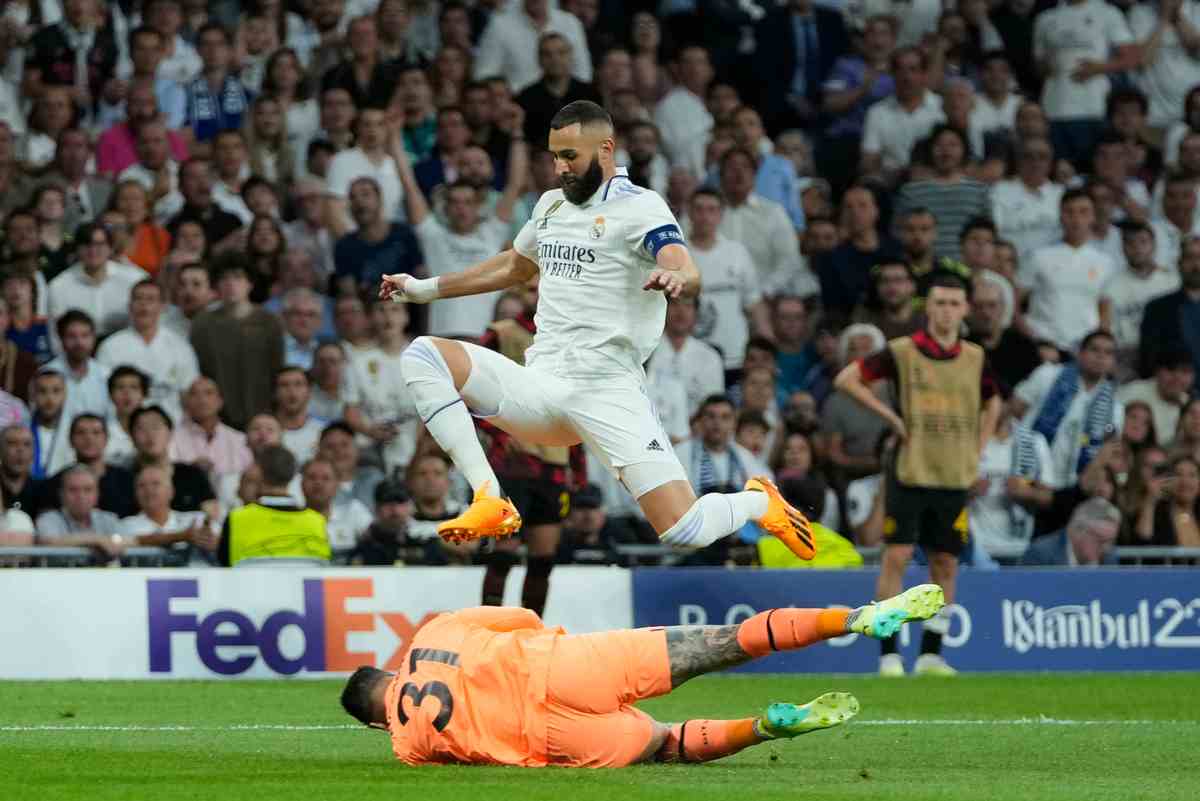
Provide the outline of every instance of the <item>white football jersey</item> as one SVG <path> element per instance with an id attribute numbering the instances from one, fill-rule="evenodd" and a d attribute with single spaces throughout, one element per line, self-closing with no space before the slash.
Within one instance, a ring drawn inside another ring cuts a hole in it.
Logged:
<path id="1" fill-rule="evenodd" d="M 581 207 L 567 201 L 559 188 L 541 196 L 531 217 L 514 241 L 514 250 L 539 265 L 540 278 L 535 341 L 526 354 L 526 364 L 562 375 L 594 376 L 606 372 L 642 372 L 642 366 L 659 343 L 664 327 L 666 304 L 664 293 L 641 288 L 655 265 L 655 254 L 666 244 L 684 244 L 678 223 L 660 194 L 635 186 L 622 168 Z"/>

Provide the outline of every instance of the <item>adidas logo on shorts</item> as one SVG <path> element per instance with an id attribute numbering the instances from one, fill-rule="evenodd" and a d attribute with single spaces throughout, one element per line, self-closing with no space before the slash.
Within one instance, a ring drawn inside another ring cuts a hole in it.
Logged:
<path id="1" fill-rule="evenodd" d="M 663 452 L 664 450 L 662 446 L 658 443 L 657 439 L 653 439 L 647 446 L 647 451 L 654 451 Z"/>

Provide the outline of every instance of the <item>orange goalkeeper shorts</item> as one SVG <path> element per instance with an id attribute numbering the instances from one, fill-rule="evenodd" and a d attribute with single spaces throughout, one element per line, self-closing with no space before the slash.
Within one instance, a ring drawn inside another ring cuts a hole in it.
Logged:
<path id="1" fill-rule="evenodd" d="M 654 722 L 648 715 L 632 706 L 635 701 L 669 693 L 672 687 L 665 631 L 660 628 L 649 628 L 559 637 L 551 656 L 547 690 L 547 743 L 549 764 L 578 767 L 619 767 L 633 764 L 646 751 L 655 732 Z"/>

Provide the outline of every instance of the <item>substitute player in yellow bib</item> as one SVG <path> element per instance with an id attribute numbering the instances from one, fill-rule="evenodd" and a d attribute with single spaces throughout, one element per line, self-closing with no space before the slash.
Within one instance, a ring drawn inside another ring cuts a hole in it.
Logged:
<path id="1" fill-rule="evenodd" d="M 959 556 L 968 539 L 967 493 L 977 477 L 980 453 L 994 431 L 1001 407 L 996 384 L 981 347 L 960 339 L 960 328 L 969 308 L 969 286 L 962 275 L 948 271 L 934 272 L 926 296 L 927 327 L 915 334 L 891 340 L 882 351 L 850 364 L 836 377 L 836 387 L 891 424 L 901 442 L 885 488 L 884 552 L 876 591 L 881 598 L 898 592 L 917 543 L 927 553 L 931 580 L 942 586 L 948 602 L 954 599 Z M 916 672 L 949 676 L 955 672 L 940 655 L 942 637 L 948 629 L 948 620 L 942 616 L 925 624 Z M 894 636 L 881 642 L 880 675 L 900 676 L 905 673 Z M 884 380 L 894 382 L 900 410 L 891 409 L 869 388 L 871 383 Z"/>
<path id="2" fill-rule="evenodd" d="M 522 366 L 473 343 L 419 336 L 404 353 L 400 367 L 425 426 L 472 485 L 476 497 L 466 513 L 438 527 L 443 538 L 468 539 L 513 534 L 521 524 L 516 508 L 507 500 L 476 436 L 470 415 L 485 419 L 527 444 L 555 446 L 587 444 L 635 498 L 664 543 L 701 548 L 739 529 L 752 519 L 803 559 L 815 553 L 810 525 L 766 477 L 750 477 L 741 493 L 709 493 L 697 499 L 650 402 L 643 365 L 662 337 L 667 298 L 699 292 L 700 278 L 674 216 L 658 193 L 635 186 L 614 162 L 613 122 L 605 110 L 588 100 L 567 104 L 552 120 L 549 140 L 562 188 L 544 193 L 511 249 L 457 273 L 421 280 L 405 274 L 385 276 L 379 293 L 394 300 L 423 303 L 510 288 L 540 273 L 535 339 Z"/>

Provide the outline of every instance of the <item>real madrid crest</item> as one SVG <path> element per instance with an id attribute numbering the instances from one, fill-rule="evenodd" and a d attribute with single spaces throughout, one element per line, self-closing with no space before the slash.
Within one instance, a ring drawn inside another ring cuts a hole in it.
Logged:
<path id="1" fill-rule="evenodd" d="M 605 224 L 604 217 L 600 216 L 595 218 L 593 225 L 590 230 L 590 234 L 591 238 L 598 240 L 605 234 Z"/>

